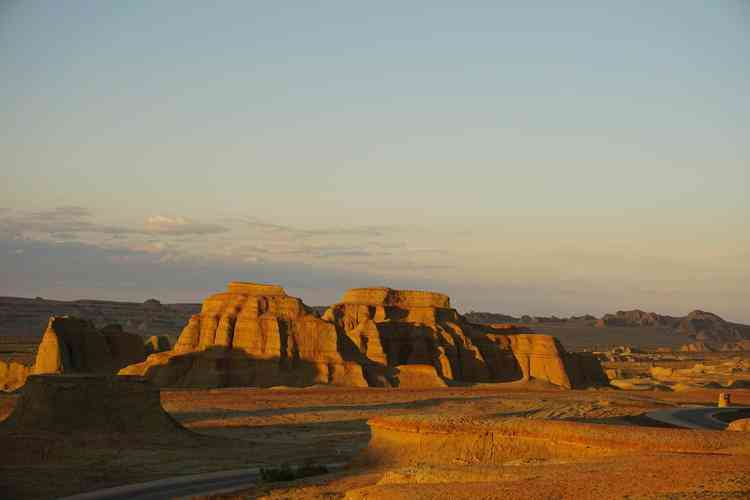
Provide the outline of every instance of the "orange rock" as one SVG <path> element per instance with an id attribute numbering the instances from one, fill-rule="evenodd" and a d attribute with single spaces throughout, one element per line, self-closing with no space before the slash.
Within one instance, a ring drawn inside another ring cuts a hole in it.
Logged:
<path id="1" fill-rule="evenodd" d="M 536 378 L 567 388 L 607 382 L 598 360 L 593 357 L 567 353 L 554 337 L 530 333 L 528 329 L 505 323 L 499 327 L 472 324 L 451 308 L 449 297 L 439 293 L 419 291 L 401 291 L 384 288 L 361 288 L 348 291 L 340 302 L 324 312 L 323 319 L 333 322 L 344 333 L 348 348 L 361 356 L 365 366 L 365 376 L 372 372 L 390 374 L 390 385 L 397 385 L 392 367 L 414 365 L 429 365 L 445 381 L 481 382 L 518 380 Z"/>
<path id="2" fill-rule="evenodd" d="M 256 386 L 330 384 L 352 386 L 437 387 L 453 381 L 468 382 L 510 381 L 537 378 L 567 388 L 607 381 L 597 361 L 568 354 L 554 337 L 519 332 L 527 330 L 504 327 L 500 329 L 470 323 L 450 306 L 450 300 L 445 294 L 423 291 L 403 291 L 386 288 L 358 288 L 346 292 L 341 302 L 331 307 L 319 318 L 300 299 L 288 296 L 280 286 L 231 282 L 227 291 L 210 296 L 203 302 L 201 313 L 192 317 L 183 330 L 172 352 L 153 354 L 144 362 L 124 368 L 120 373 L 146 376 L 159 385 L 203 386 L 252 385 Z"/>
<path id="3" fill-rule="evenodd" d="M 744 418 L 742 419 L 734 420 L 728 425 L 727 430 L 734 431 L 750 431 L 750 418 Z"/>
<path id="4" fill-rule="evenodd" d="M 4 362 L 6 361 L 0 361 L 0 391 L 13 391 L 24 385 L 27 377 L 32 368 L 16 361 Z"/>
<path id="5" fill-rule="evenodd" d="M 145 352 L 142 338 L 138 335 L 126 333 L 117 325 L 110 325 L 98 331 L 91 322 L 76 317 L 51 317 L 40 343 L 32 370 L 32 374 L 77 373 L 115 373 L 121 368 L 145 360 Z"/>
<path id="6" fill-rule="evenodd" d="M 124 368 L 120 373 L 142 375 L 151 379 L 158 385 L 213 387 L 240 385 L 270 386 L 279 385 L 302 386 L 316 384 L 330 384 L 352 386 L 367 386 L 361 364 L 352 359 L 345 358 L 339 351 L 339 336 L 335 325 L 319 318 L 298 298 L 288 296 L 280 286 L 233 282 L 228 285 L 228 291 L 210 296 L 203 302 L 201 313 L 192 317 L 180 336 L 173 352 L 151 355 L 145 362 Z"/>

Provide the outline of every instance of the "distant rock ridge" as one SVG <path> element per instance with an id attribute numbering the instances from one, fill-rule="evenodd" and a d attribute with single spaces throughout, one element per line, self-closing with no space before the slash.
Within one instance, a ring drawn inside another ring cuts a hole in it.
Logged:
<path id="1" fill-rule="evenodd" d="M 50 317 L 55 316 L 70 316 L 92 321 L 95 327 L 99 328 L 115 323 L 122 325 L 126 331 L 146 336 L 155 335 L 171 335 L 176 337 L 182 327 L 192 314 L 199 312 L 201 304 L 163 304 L 153 298 L 143 302 L 123 302 L 96 300 L 85 300 L 65 301 L 36 298 L 0 297 L 0 335 L 8 337 L 39 337 L 44 330 Z"/>
<path id="2" fill-rule="evenodd" d="M 651 312 L 647 312 L 636 309 L 627 311 L 618 311 L 614 314 L 605 314 L 602 318 L 597 321 L 596 326 L 600 327 L 613 326 L 655 326 L 674 327 L 680 319 L 669 316 L 661 315 Z"/>
<path id="3" fill-rule="evenodd" d="M 699 310 L 695 310 L 683 317 L 674 317 L 636 310 L 620 311 L 614 314 L 605 314 L 595 325 L 603 328 L 612 326 L 629 327 L 643 326 L 658 327 L 673 330 L 675 334 L 683 335 L 694 341 L 704 343 L 708 346 L 708 350 L 721 350 L 721 344 L 734 343 L 741 346 L 743 341 L 750 340 L 750 326 L 726 321 L 716 314 Z M 703 349 L 694 345 L 693 349 L 689 347 L 685 350 Z"/>
<path id="4" fill-rule="evenodd" d="M 204 301 L 200 313 L 191 317 L 172 351 L 153 354 L 144 362 L 123 369 L 120 373 L 142 375 L 163 386 L 292 385 L 330 384 L 352 386 L 439 386 L 447 383 L 503 381 L 539 378 L 564 387 L 578 387 L 602 381 L 605 376 L 594 357 L 567 353 L 553 337 L 522 332 L 508 327 L 496 328 L 471 323 L 451 308 L 449 296 L 440 293 L 379 287 L 351 289 L 345 293 L 341 302 L 330 307 L 319 317 L 298 298 L 290 297 L 277 285 L 231 282 L 225 292 L 212 295 Z"/>

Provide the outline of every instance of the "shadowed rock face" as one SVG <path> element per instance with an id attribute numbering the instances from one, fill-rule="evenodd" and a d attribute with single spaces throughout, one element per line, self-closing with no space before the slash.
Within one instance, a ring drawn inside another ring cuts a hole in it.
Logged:
<path id="1" fill-rule="evenodd" d="M 22 396 L 10 417 L 0 425 L 0 430 L 7 432 L 35 433 L 48 432 L 63 434 L 79 433 L 88 435 L 95 434 L 149 434 L 151 439 L 163 437 L 168 433 L 188 433 L 166 413 L 161 406 L 159 390 L 147 381 L 136 377 L 120 377 L 109 375 L 76 375 L 31 375 L 26 382 Z"/>
<path id="2" fill-rule="evenodd" d="M 182 332 L 173 351 L 151 355 L 146 362 L 125 368 L 121 373 L 144 375 L 159 385 L 167 385 L 209 387 L 239 385 L 269 386 L 278 385 L 302 386 L 316 384 L 329 384 L 353 386 L 367 386 L 360 364 L 339 352 L 338 333 L 334 324 L 319 319 L 300 299 L 288 296 L 280 286 L 233 282 L 228 285 L 228 291 L 210 296 L 203 303 L 200 314 L 192 316 Z"/>
<path id="3" fill-rule="evenodd" d="M 90 321 L 70 317 L 51 317 L 42 338 L 32 370 L 33 374 L 76 373 L 115 373 L 122 367 L 142 361 L 146 356 L 141 336 L 126 333 L 118 325 L 110 325 L 98 331 Z"/>
<path id="4" fill-rule="evenodd" d="M 161 336 L 152 336 L 147 339 L 144 343 L 145 354 L 148 355 L 161 352 L 168 351 L 171 349 L 171 343 L 168 337 L 163 335 Z"/>
<path id="5" fill-rule="evenodd" d="M 384 288 L 354 289 L 345 294 L 341 303 L 334 305 L 325 312 L 323 319 L 332 322 L 343 332 L 344 348 L 362 357 L 366 377 L 370 385 L 408 385 L 408 371 L 403 370 L 399 381 L 391 379 L 392 368 L 407 365 L 432 366 L 439 377 L 446 381 L 469 382 L 512 381 L 522 379 L 537 378 L 567 388 L 604 382 L 605 378 L 600 365 L 593 357 L 580 356 L 567 353 L 554 337 L 530 333 L 518 333 L 526 330 L 508 325 L 493 326 L 472 324 L 450 307 L 449 297 L 439 293 L 418 291 L 401 291 Z M 424 380 L 424 367 L 419 376 Z"/>
<path id="6" fill-rule="evenodd" d="M 320 319 L 300 299 L 288 296 L 279 286 L 232 282 L 227 291 L 210 296 L 204 302 L 200 314 L 191 317 L 172 351 L 152 354 L 145 362 L 125 368 L 119 373 L 146 376 L 158 385 L 211 387 L 233 385 L 252 385 L 256 386 L 330 384 L 351 386 L 436 387 L 451 382 L 509 381 L 536 378 L 567 388 L 603 381 L 605 377 L 597 361 L 568 354 L 554 337 L 525 333 L 520 329 L 473 325 L 451 308 L 447 295 L 422 291 L 403 291 L 384 288 L 362 288 L 348 291 L 340 303 L 330 307 Z"/>

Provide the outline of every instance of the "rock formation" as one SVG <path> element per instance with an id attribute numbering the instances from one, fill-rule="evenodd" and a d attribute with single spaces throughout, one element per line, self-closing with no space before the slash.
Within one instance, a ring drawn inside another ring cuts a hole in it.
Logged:
<path id="1" fill-rule="evenodd" d="M 159 390 L 145 380 L 134 377 L 119 377 L 111 375 L 75 375 L 29 375 L 22 395 L 11 416 L 0 424 L 0 431 L 25 434 L 45 432 L 68 435 L 79 433 L 86 436 L 120 434 L 147 434 L 149 439 L 165 438 L 171 433 L 189 434 L 161 408 Z"/>
<path id="2" fill-rule="evenodd" d="M 695 310 L 683 317 L 675 317 L 637 310 L 618 311 L 614 314 L 606 314 L 596 322 L 596 327 L 653 327 L 660 328 L 678 335 L 686 336 L 696 342 L 696 346 L 700 349 L 700 345 L 709 346 L 705 351 L 720 350 L 722 343 L 732 344 L 741 347 L 743 341 L 750 341 L 750 326 L 726 321 L 716 314 L 699 310 Z M 694 352 L 690 347 L 689 352 Z M 729 346 L 727 350 L 732 350 Z"/>
<path id="3" fill-rule="evenodd" d="M 280 286 L 232 282 L 226 292 L 213 295 L 204 301 L 200 314 L 192 316 L 183 330 L 173 350 L 168 352 L 153 354 L 144 362 L 124 369 L 120 373 L 144 375 L 159 385 L 210 387 L 251 385 L 265 387 L 276 385 L 304 386 L 315 384 L 328 384 L 354 386 L 367 386 L 360 364 L 339 352 L 339 335 L 334 325 L 317 317 L 300 299 L 288 296 Z"/>
<path id="4" fill-rule="evenodd" d="M 21 363 L 14 361 L 7 362 L 3 361 L 0 361 L 0 391 L 12 391 L 22 386 L 23 386 L 30 371 L 30 367 Z"/>
<path id="5" fill-rule="evenodd" d="M 596 327 L 619 326 L 651 326 L 674 327 L 680 318 L 675 318 L 668 316 L 662 315 L 652 312 L 647 312 L 637 309 L 626 311 L 618 311 L 614 314 L 606 314 L 596 322 Z"/>
<path id="6" fill-rule="evenodd" d="M 91 321 L 71 317 L 51 317 L 39 346 L 32 370 L 32 374 L 79 373 L 115 373 L 121 368 L 146 359 L 142 338 L 138 335 L 126 333 L 117 325 L 109 325 L 100 330 L 96 329 Z"/>
<path id="7" fill-rule="evenodd" d="M 496 326 L 472 324 L 450 307 L 449 297 L 439 293 L 419 291 L 402 291 L 385 288 L 365 288 L 347 291 L 340 303 L 333 306 L 323 315 L 323 319 L 334 323 L 343 334 L 344 346 L 350 355 L 360 357 L 368 383 L 375 386 L 404 384 L 404 373 L 398 382 L 391 379 L 392 368 L 414 364 L 433 367 L 437 376 L 447 381 L 468 382 L 508 381 L 535 378 L 568 388 L 606 381 L 598 361 L 591 356 L 568 354 L 554 337 L 530 333 L 517 333 L 527 329 L 505 324 Z"/>
<path id="8" fill-rule="evenodd" d="M 681 319 L 677 327 L 677 331 L 699 341 L 717 342 L 735 342 L 745 340 L 750 340 L 750 327 L 732 323 L 726 321 L 717 315 L 709 312 L 694 310 L 685 317 Z"/>
<path id="9" fill-rule="evenodd" d="M 172 348 L 170 340 L 167 336 L 162 335 L 160 336 L 151 336 L 145 341 L 144 346 L 146 356 L 156 353 L 168 351 Z"/>
<path id="10" fill-rule="evenodd" d="M 750 418 L 741 418 L 743 419 L 734 420 L 728 425 L 727 430 L 734 431 L 741 431 L 750 432 Z"/>
<path id="11" fill-rule="evenodd" d="M 213 295 L 204 301 L 201 312 L 189 320 L 172 351 L 153 354 L 144 362 L 123 369 L 120 373 L 146 376 L 160 386 L 207 386 L 252 385 L 256 386 L 329 384 L 364 387 L 434 387 L 456 382 L 510 381 L 537 378 L 567 388 L 607 382 L 598 361 L 591 356 L 568 354 L 552 336 L 534 334 L 505 324 L 498 328 L 470 323 L 450 307 L 450 299 L 444 294 L 419 291 L 401 291 L 384 288 L 353 289 L 346 293 L 341 302 L 329 308 L 320 318 L 298 299 L 290 296 L 279 286 L 232 282 L 226 292 Z"/>

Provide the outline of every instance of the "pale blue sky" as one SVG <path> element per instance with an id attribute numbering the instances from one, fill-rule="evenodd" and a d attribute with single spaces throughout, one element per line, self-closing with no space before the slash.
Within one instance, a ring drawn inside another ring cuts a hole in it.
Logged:
<path id="1" fill-rule="evenodd" d="M 678 314 L 700 306 L 736 320 L 750 321 L 750 172 L 750 5 L 746 1 L 562 2 L 217 2 L 126 2 L 0 1 L 0 208 L 1 294 L 138 299 L 197 300 L 232 278 L 277 281 L 312 304 L 334 301 L 346 287 L 376 284 L 443 289 L 460 307 L 519 313 L 568 314 L 637 307 Z"/>

